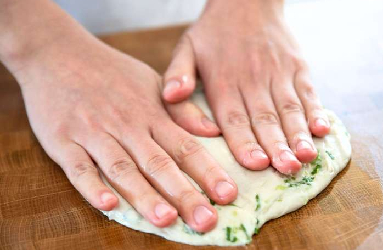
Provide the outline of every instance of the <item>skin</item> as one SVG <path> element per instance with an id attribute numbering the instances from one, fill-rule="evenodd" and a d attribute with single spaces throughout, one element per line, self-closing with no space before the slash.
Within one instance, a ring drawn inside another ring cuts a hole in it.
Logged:
<path id="1" fill-rule="evenodd" d="M 168 110 L 174 121 L 189 132 L 203 136 L 218 136 L 221 132 L 238 162 L 248 169 L 259 170 L 267 168 L 270 163 L 281 173 L 288 174 L 298 172 L 303 163 L 311 162 L 318 155 L 310 133 L 321 138 L 330 132 L 329 122 L 311 83 L 307 66 L 300 54 L 297 44 L 286 26 L 283 15 L 283 1 L 275 0 L 246 0 L 231 1 L 209 0 L 202 17 L 186 31 L 174 52 L 173 58 L 164 77 L 163 99 L 170 104 Z M 218 126 L 203 126 L 206 116 L 187 99 L 195 88 L 197 71 L 203 83 L 206 96 Z"/>
<path id="2" fill-rule="evenodd" d="M 192 177 L 211 199 L 222 205 L 230 203 L 237 197 L 237 187 L 233 181 L 194 137 L 173 122 L 163 106 L 161 99 L 161 79 L 155 71 L 143 63 L 104 44 L 87 32 L 77 23 L 50 1 L 44 0 L 16 1 L 10 0 L 0 0 L 0 59 L 16 78 L 20 85 L 31 126 L 39 141 L 50 157 L 60 165 L 75 188 L 97 209 L 112 210 L 119 202 L 114 194 L 100 179 L 101 172 L 112 186 L 143 216 L 155 226 L 165 227 L 175 223 L 178 213 L 190 227 L 199 232 L 206 232 L 214 228 L 217 222 L 217 212 L 207 199 L 184 177 L 182 170 Z"/>

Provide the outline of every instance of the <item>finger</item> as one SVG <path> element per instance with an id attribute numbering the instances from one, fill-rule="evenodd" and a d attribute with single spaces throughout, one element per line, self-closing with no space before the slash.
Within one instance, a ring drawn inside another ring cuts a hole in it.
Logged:
<path id="1" fill-rule="evenodd" d="M 91 155 L 93 159 L 97 162 L 108 181 L 140 214 L 157 227 L 165 227 L 175 222 L 177 218 L 177 210 L 167 202 L 162 196 L 158 194 L 141 173 L 135 163 L 127 153 L 115 139 L 110 134 L 98 134 L 89 137 L 86 143 L 86 148 Z"/>
<path id="2" fill-rule="evenodd" d="M 222 87 L 219 92 L 213 91 L 208 91 L 207 95 L 211 104 L 213 113 L 214 113 L 223 135 L 231 151 L 238 162 L 243 166 L 249 169 L 256 170 L 261 170 L 266 168 L 269 166 L 270 160 L 258 143 L 251 128 L 250 121 L 243 103 L 241 95 L 237 89 L 233 89 Z"/>
<path id="3" fill-rule="evenodd" d="M 218 126 L 205 115 L 202 110 L 190 101 L 186 100 L 176 104 L 167 104 L 166 107 L 168 112 L 172 118 L 174 122 L 190 133 L 200 136 L 209 137 L 218 136 L 220 133 Z"/>
<path id="4" fill-rule="evenodd" d="M 185 34 L 181 39 L 176 48 L 174 52 L 172 60 L 164 76 L 164 84 L 163 97 L 165 101 L 171 103 L 175 103 L 187 99 L 191 95 L 194 90 L 196 82 L 195 77 L 195 71 L 194 54 L 193 47 L 191 43 L 190 38 Z"/>
<path id="5" fill-rule="evenodd" d="M 255 88 L 250 86 L 243 91 L 247 108 L 251 118 L 251 122 L 257 138 L 260 144 L 265 150 L 272 160 L 272 166 L 282 173 L 287 174 L 298 172 L 301 167 L 301 164 L 288 146 L 284 134 L 280 125 L 280 121 L 274 106 L 269 90 L 270 89 L 262 86 L 269 86 L 266 84 L 257 84 L 262 87 Z"/>
<path id="6" fill-rule="evenodd" d="M 112 210 L 118 203 L 118 199 L 114 194 L 102 181 L 99 175 L 98 169 L 94 165 L 86 151 L 80 146 L 74 142 L 60 141 L 55 147 L 52 144 L 48 152 L 53 159 L 62 167 L 68 178 L 73 185 L 92 206 L 98 209 L 106 211 Z M 55 152 L 52 152 L 52 148 L 56 148 Z"/>
<path id="7" fill-rule="evenodd" d="M 141 171 L 149 181 L 163 196 L 167 200 L 175 207 L 185 222 L 193 229 L 199 232 L 206 232 L 214 228 L 217 222 L 217 215 L 216 211 L 200 192 L 198 192 L 186 178 L 169 155 L 151 138 L 142 137 L 135 139 L 136 138 L 125 139 L 125 147 L 129 147 L 131 156 L 135 159 Z"/>
<path id="8" fill-rule="evenodd" d="M 296 74 L 295 81 L 295 88 L 299 98 L 301 101 L 305 110 L 309 125 L 310 131 L 315 135 L 319 137 L 323 137 L 330 132 L 330 123 L 326 114 L 314 89 L 313 85 L 310 83 L 308 75 L 305 70 L 301 70 Z"/>
<path id="9" fill-rule="evenodd" d="M 291 148 L 299 160 L 305 163 L 313 161 L 317 155 L 317 151 L 308 128 L 304 111 L 301 103 L 295 91 L 293 84 L 285 80 L 281 80 L 272 85 L 272 93 L 274 102 L 281 121 L 283 130 Z"/>
<path id="10" fill-rule="evenodd" d="M 218 163 L 199 142 L 198 140 L 182 129 L 170 121 L 164 126 L 159 126 L 153 129 L 153 138 L 175 161 L 179 167 L 193 179 L 205 192 L 212 200 L 221 205 L 231 203 L 236 199 L 238 191 L 235 183 L 219 165 Z M 171 131 L 172 136 L 168 136 Z"/>

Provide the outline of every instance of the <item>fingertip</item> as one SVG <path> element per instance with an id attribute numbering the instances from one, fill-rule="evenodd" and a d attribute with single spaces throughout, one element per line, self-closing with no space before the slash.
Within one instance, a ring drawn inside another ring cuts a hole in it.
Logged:
<path id="1" fill-rule="evenodd" d="M 225 205 L 231 203 L 237 198 L 238 192 L 238 187 L 233 181 L 229 180 L 227 181 L 221 181 L 217 183 L 215 187 L 215 191 L 218 197 L 214 199 L 215 202 L 220 205 Z"/>
<path id="2" fill-rule="evenodd" d="M 196 231 L 201 233 L 205 233 L 214 229 L 218 221 L 218 218 L 216 210 L 210 205 L 203 206 L 201 205 L 195 208 L 193 212 L 194 221 L 188 224 L 192 229 Z"/>
<path id="3" fill-rule="evenodd" d="M 206 137 L 214 137 L 219 136 L 221 132 L 217 125 L 202 114 L 202 118 L 198 118 L 195 114 L 188 116 L 185 115 L 175 118 L 176 123 L 181 127 L 185 129 L 188 132 L 194 135 Z"/>
<path id="4" fill-rule="evenodd" d="M 117 197 L 113 194 L 109 192 L 104 192 L 103 194 L 102 192 L 100 199 L 100 203 L 98 207 L 98 209 L 104 210 L 105 211 L 109 211 L 113 209 L 118 205 L 119 201 Z"/>
<path id="5" fill-rule="evenodd" d="M 310 162 L 315 159 L 317 155 L 317 151 L 310 137 L 309 141 L 307 140 L 302 140 L 297 143 L 296 146 L 295 154 L 299 161 L 306 163 Z"/>
<path id="6" fill-rule="evenodd" d="M 287 162 L 277 167 L 277 170 L 282 173 L 288 175 L 297 173 L 302 167 L 302 166 L 301 162 L 297 161 L 289 161 L 291 162 Z"/>
<path id="7" fill-rule="evenodd" d="M 317 150 L 310 149 L 306 149 L 304 150 L 300 150 L 296 152 L 296 155 L 299 161 L 304 163 L 308 163 L 312 161 L 316 158 L 318 153 Z"/>
<path id="8" fill-rule="evenodd" d="M 330 125 L 328 121 L 322 118 L 319 118 L 315 120 L 310 127 L 311 132 L 316 136 L 319 137 L 323 137 L 329 133 L 330 131 Z"/>
<path id="9" fill-rule="evenodd" d="M 163 91 L 163 97 L 166 102 L 171 103 L 177 103 L 186 99 L 193 93 L 195 84 L 191 79 L 185 76 L 181 77 L 179 77 L 168 79 L 165 83 L 165 87 Z"/>
<path id="10" fill-rule="evenodd" d="M 204 116 L 201 119 L 201 135 L 209 137 L 211 137 L 220 135 L 221 132 L 218 126 L 212 121 L 208 118 Z"/>
<path id="11" fill-rule="evenodd" d="M 243 161 L 243 166 L 251 170 L 257 170 L 257 171 L 266 169 L 270 164 L 270 160 L 266 154 L 261 150 L 258 149 L 248 152 Z"/>
<path id="12" fill-rule="evenodd" d="M 168 204 L 160 203 L 159 205 L 158 203 L 154 209 L 154 215 L 149 220 L 156 226 L 161 228 L 170 226 L 171 225 L 175 222 L 178 217 L 178 213 L 176 209 Z"/>
<path id="13" fill-rule="evenodd" d="M 293 174 L 297 172 L 301 169 L 302 165 L 291 151 L 285 150 L 279 154 L 279 160 L 273 161 L 273 166 L 280 172 L 284 174 Z"/>

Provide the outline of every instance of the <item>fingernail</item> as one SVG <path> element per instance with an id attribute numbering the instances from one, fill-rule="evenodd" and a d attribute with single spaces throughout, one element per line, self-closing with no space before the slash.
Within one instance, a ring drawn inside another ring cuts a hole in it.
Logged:
<path id="1" fill-rule="evenodd" d="M 211 121 L 211 120 L 206 117 L 202 117 L 201 121 L 205 128 L 210 129 L 214 129 L 218 127 Z"/>
<path id="2" fill-rule="evenodd" d="M 194 213 L 194 218 L 197 224 L 204 224 L 208 222 L 211 218 L 213 215 L 213 213 L 208 209 L 204 206 L 199 206 L 195 208 Z"/>
<path id="3" fill-rule="evenodd" d="M 297 151 L 310 149 L 311 150 L 313 149 L 312 145 L 306 141 L 300 141 L 297 145 L 296 149 Z"/>
<path id="4" fill-rule="evenodd" d="M 179 81 L 175 80 L 170 80 L 166 85 L 164 90 L 164 94 L 169 94 L 181 86 L 181 83 Z"/>
<path id="5" fill-rule="evenodd" d="M 106 192 L 101 195 L 101 200 L 103 204 L 106 204 L 110 201 L 116 198 L 115 197 L 115 196 L 110 193 Z"/>
<path id="6" fill-rule="evenodd" d="M 217 194 L 220 198 L 223 198 L 231 194 L 234 189 L 234 186 L 231 184 L 227 182 L 223 181 L 219 182 L 218 182 L 215 188 L 215 190 Z"/>
<path id="7" fill-rule="evenodd" d="M 158 218 L 162 218 L 168 214 L 168 213 L 172 212 L 172 208 L 169 206 L 165 204 L 161 203 L 157 205 L 156 204 L 155 210 L 155 214 Z"/>
<path id="8" fill-rule="evenodd" d="M 254 159 L 267 159 L 268 157 L 263 151 L 259 150 L 253 150 L 251 153 L 251 157 Z"/>
<path id="9" fill-rule="evenodd" d="M 317 127 L 326 127 L 330 126 L 328 124 L 324 119 L 320 118 L 316 120 L 315 125 Z"/>
<path id="10" fill-rule="evenodd" d="M 287 151 L 283 151 L 280 155 L 281 162 L 282 161 L 297 161 L 297 159 L 291 152 Z"/>

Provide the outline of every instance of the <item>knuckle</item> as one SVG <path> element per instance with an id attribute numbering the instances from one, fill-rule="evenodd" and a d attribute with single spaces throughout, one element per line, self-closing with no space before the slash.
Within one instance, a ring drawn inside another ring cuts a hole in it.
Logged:
<path id="1" fill-rule="evenodd" d="M 133 173 L 137 173 L 139 171 L 138 170 L 135 164 L 131 159 L 127 158 L 120 158 L 122 159 L 115 160 L 110 166 L 107 170 L 107 174 L 109 178 L 113 181 L 115 181 L 122 178 L 123 177 Z"/>
<path id="2" fill-rule="evenodd" d="M 88 175 L 94 175 L 98 174 L 98 172 L 96 168 L 89 163 L 87 162 L 76 162 L 74 163 L 73 163 L 71 168 L 70 171 L 70 177 L 75 180 L 77 180 L 83 176 Z"/>
<path id="3" fill-rule="evenodd" d="M 100 123 L 97 119 L 93 118 L 89 118 L 88 120 L 87 118 L 85 125 L 86 123 L 86 127 L 90 128 L 92 130 L 97 131 L 101 131 L 102 129 L 102 127 Z"/>
<path id="4" fill-rule="evenodd" d="M 262 61 L 258 54 L 256 53 L 254 53 L 249 55 L 249 59 L 250 63 L 249 64 L 250 70 L 252 74 L 252 75 L 257 77 L 261 75 L 266 72 L 264 63 L 262 63 Z"/>
<path id="5" fill-rule="evenodd" d="M 61 122 L 55 125 L 54 125 L 51 132 L 52 132 L 52 136 L 55 138 L 60 138 L 69 134 L 70 130 L 70 127 L 68 123 L 66 122 Z"/>
<path id="6" fill-rule="evenodd" d="M 231 84 L 227 84 L 229 83 L 225 80 L 217 79 L 214 83 L 215 87 L 221 91 L 221 93 L 225 94 L 230 93 L 233 89 L 233 85 Z M 224 72 L 220 72 L 220 74 L 224 74 Z"/>
<path id="7" fill-rule="evenodd" d="M 241 127 L 249 125 L 250 122 L 249 119 L 248 115 L 242 112 L 238 111 L 232 111 L 228 113 L 226 122 L 226 126 L 229 127 Z"/>
<path id="8" fill-rule="evenodd" d="M 98 119 L 98 115 L 89 111 L 90 110 L 86 107 L 81 107 L 83 106 L 79 107 L 77 112 L 78 112 L 79 117 L 81 117 L 81 120 L 86 127 L 91 129 L 94 130 L 100 130 L 101 128 L 100 120 Z"/>
<path id="9" fill-rule="evenodd" d="M 219 169 L 216 166 L 212 165 L 208 165 L 205 171 L 205 176 L 211 178 L 213 176 L 220 176 L 217 173 Z"/>
<path id="10" fill-rule="evenodd" d="M 166 155 L 162 155 L 158 154 L 153 156 L 149 159 L 145 169 L 145 172 L 149 175 L 153 177 L 158 176 L 169 171 L 169 170 L 173 169 L 175 165 L 173 160 L 168 156 Z"/>
<path id="11" fill-rule="evenodd" d="M 307 82 L 306 82 L 302 84 L 302 90 L 304 94 L 304 98 L 307 100 L 316 100 L 317 98 L 317 96 L 314 88 L 313 85 Z"/>
<path id="12" fill-rule="evenodd" d="M 204 182 L 206 183 L 210 183 L 214 176 L 215 177 L 221 176 L 221 174 L 218 168 L 212 165 L 208 165 L 210 166 L 207 166 L 204 172 L 203 179 Z"/>
<path id="13" fill-rule="evenodd" d="M 252 118 L 252 122 L 255 127 L 257 124 L 274 125 L 278 124 L 279 122 L 278 115 L 277 117 L 276 113 L 269 111 L 265 111 L 267 112 L 262 112 L 253 116 Z"/>
<path id="14" fill-rule="evenodd" d="M 304 60 L 298 55 L 294 54 L 293 53 L 291 57 L 296 66 L 298 70 L 304 70 L 308 69 L 308 66 L 305 60 Z"/>
<path id="15" fill-rule="evenodd" d="M 189 204 L 194 198 L 195 200 L 196 192 L 196 191 L 192 189 L 184 189 L 186 190 L 182 190 L 179 195 L 178 200 L 180 204 Z"/>
<path id="16" fill-rule="evenodd" d="M 110 121 L 111 123 L 116 125 L 119 129 L 124 131 L 131 132 L 128 130 L 132 128 L 134 124 L 134 120 L 133 119 L 129 119 L 126 111 L 119 108 L 120 107 L 114 106 L 110 106 L 108 111 L 110 115 Z M 132 109 L 132 113 L 134 112 Z"/>
<path id="17" fill-rule="evenodd" d="M 278 56 L 274 54 L 272 54 L 269 59 L 269 64 L 270 68 L 278 72 L 280 72 L 282 68 L 282 63 Z"/>
<path id="18" fill-rule="evenodd" d="M 189 137 L 185 138 L 183 138 L 179 140 L 178 146 L 176 150 L 175 156 L 177 161 L 181 162 L 186 159 L 186 158 L 195 154 L 202 149 L 203 149 L 203 147 L 198 141 L 193 138 Z"/>
<path id="19" fill-rule="evenodd" d="M 285 115 L 291 113 L 302 112 L 302 106 L 298 102 L 291 100 L 287 100 L 289 101 L 284 102 L 281 107 L 281 113 Z"/>

